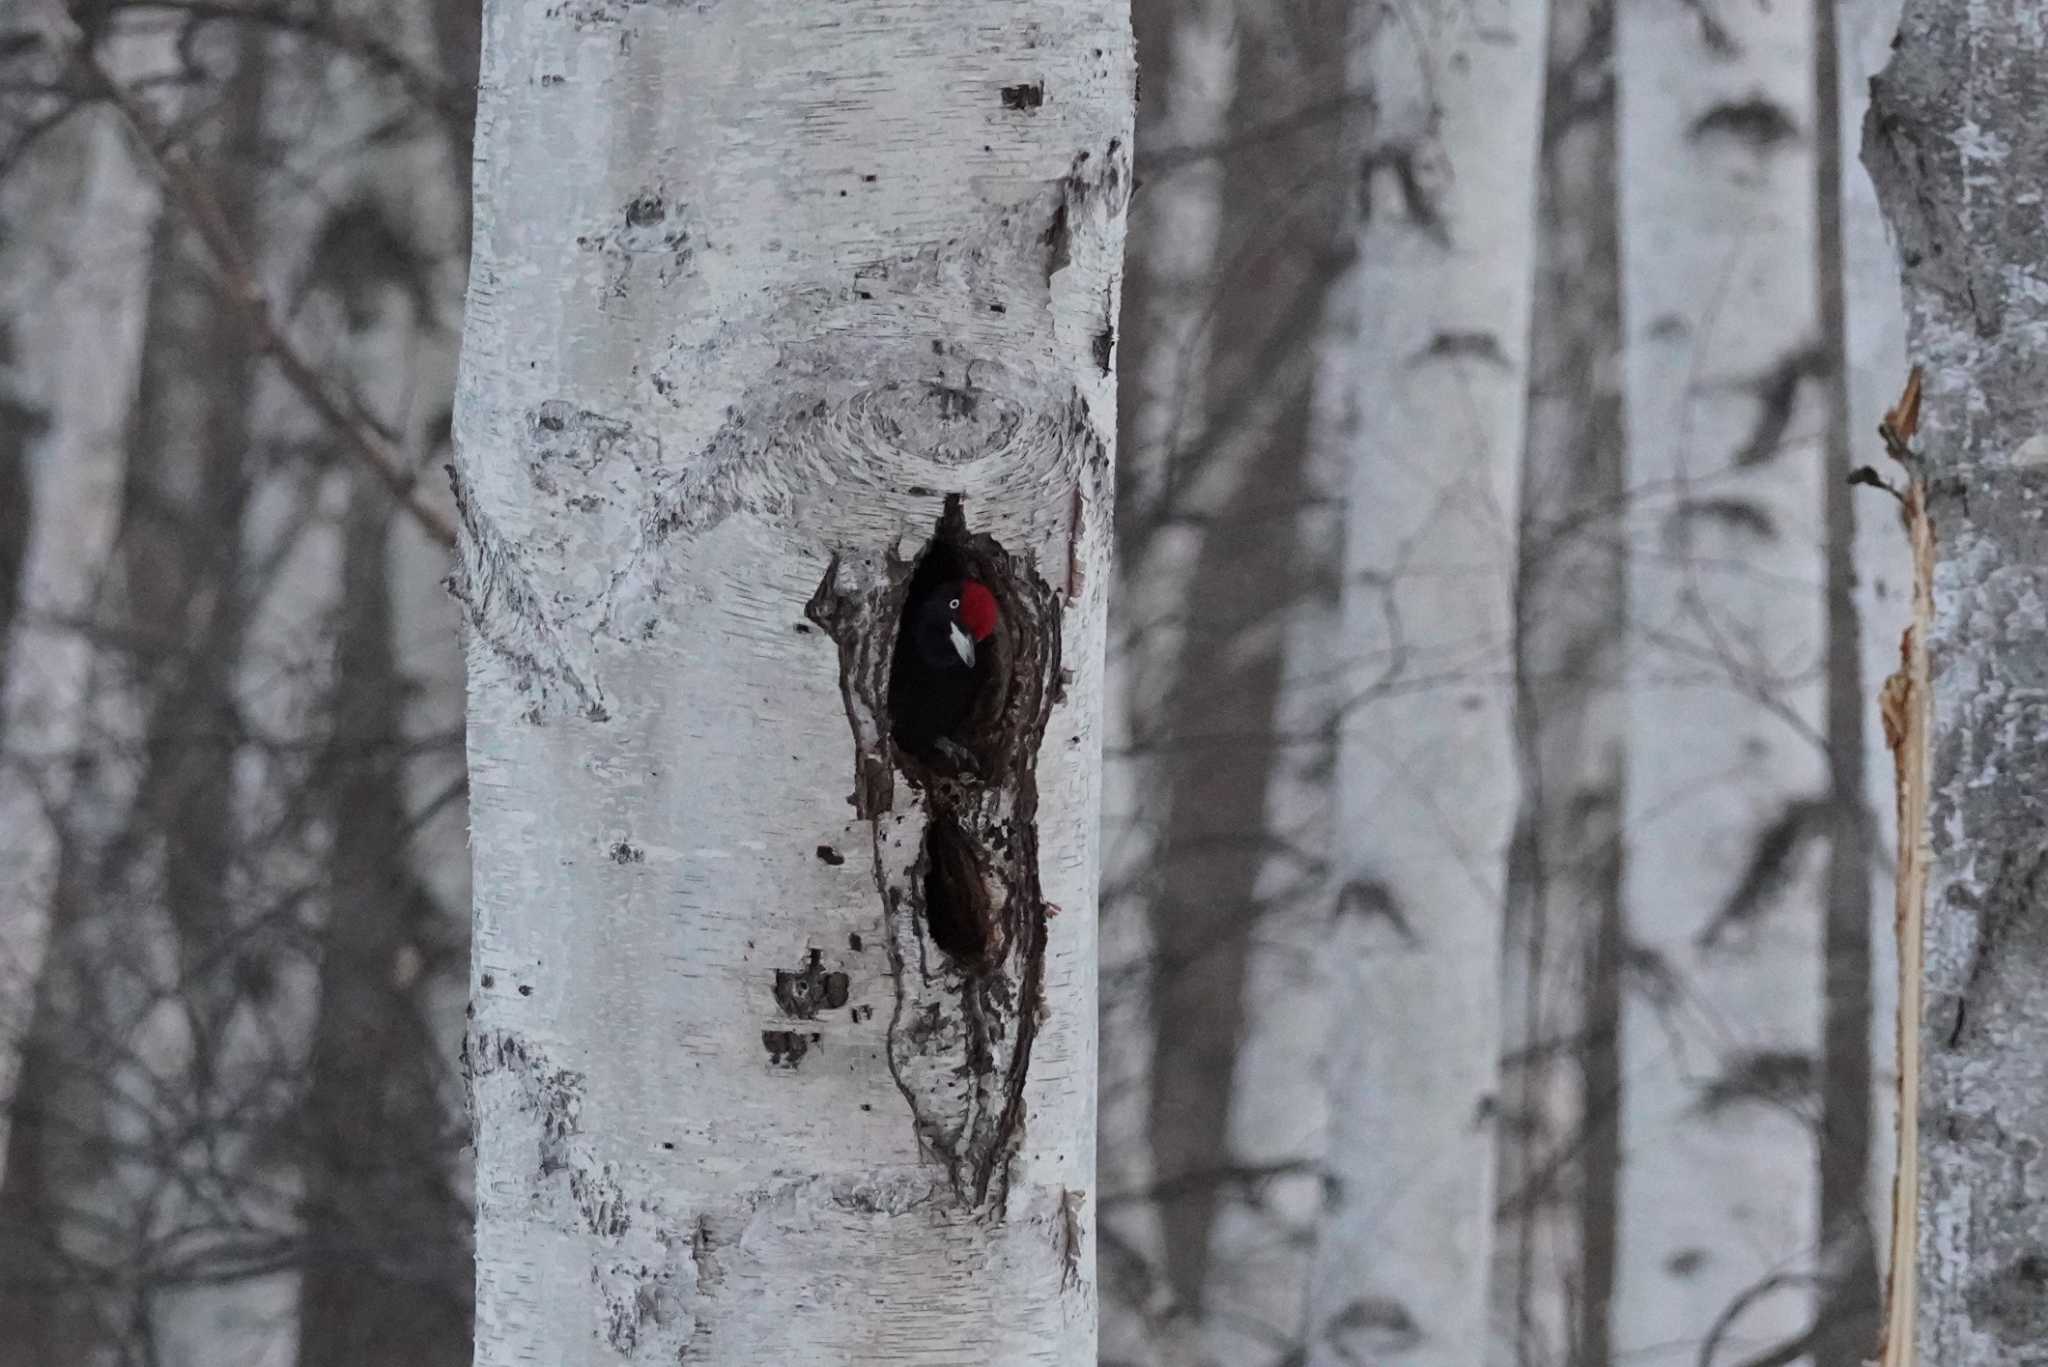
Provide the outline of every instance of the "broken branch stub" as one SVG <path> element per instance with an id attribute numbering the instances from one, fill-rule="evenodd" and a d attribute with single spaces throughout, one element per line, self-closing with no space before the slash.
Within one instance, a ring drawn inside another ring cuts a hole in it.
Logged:
<path id="1" fill-rule="evenodd" d="M 834 557 L 806 612 L 837 644 L 844 701 L 855 746 L 854 807 L 873 828 L 877 890 L 884 906 L 897 1005 L 888 1035 L 888 1062 L 927 1152 L 945 1164 L 957 1194 L 978 1205 L 988 1199 L 1021 1135 L 1023 1089 L 1039 1012 L 1047 916 L 1037 865 L 1037 759 L 1060 676 L 1060 595 L 988 534 L 970 533 L 958 496 L 949 498 L 928 545 L 909 563 L 889 554 Z M 993 635 L 979 645 L 968 695 L 939 697 L 933 690 L 962 682 L 938 683 L 906 658 L 909 606 L 938 584 L 976 579 L 994 594 L 1000 611 Z M 939 727 L 922 708 L 944 714 Z"/>

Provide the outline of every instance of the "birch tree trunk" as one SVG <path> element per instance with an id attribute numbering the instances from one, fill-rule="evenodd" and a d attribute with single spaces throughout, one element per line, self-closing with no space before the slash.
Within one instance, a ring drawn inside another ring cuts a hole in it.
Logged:
<path id="1" fill-rule="evenodd" d="M 881 9 L 488 5 L 480 86 L 476 231 L 457 421 L 462 595 L 470 618 L 470 746 L 476 909 L 468 1066 L 478 1139 L 477 1362 L 1090 1363 L 1094 1353 L 1094 981 L 1101 662 L 1115 401 L 1111 372 L 1131 128 L 1132 50 L 1122 5 L 1042 2 L 998 7 L 919 3 Z M 973 573 L 1003 608 L 989 680 L 957 752 L 908 751 L 892 741 L 890 656 L 912 579 Z"/>
<path id="2" fill-rule="evenodd" d="M 2041 358 L 2048 327 L 2048 235 L 2038 189 L 2048 176 L 2048 128 L 2040 119 L 2048 39 L 2038 6 L 2023 0 L 1991 0 L 1966 8 L 1908 0 L 1890 64 L 1875 83 L 1863 150 L 1903 258 L 1910 355 L 1927 377 L 1918 446 L 1934 535 L 1932 622 L 1923 626 L 1932 663 L 1928 829 L 1906 833 L 1932 846 L 1926 906 L 1924 993 L 1919 1108 L 1918 1361 L 1941 1367 L 2036 1362 L 2048 1337 L 2048 1182 L 2038 1160 L 2048 1141 L 2048 920 L 2043 916 L 2041 872 L 2048 857 L 2048 723 L 2041 683 L 2048 654 L 2048 537 L 2039 514 L 2048 478 Z"/>
<path id="3" fill-rule="evenodd" d="M 112 110 L 94 107 L 61 134 L 72 145 L 69 157 L 51 164 L 70 168 L 74 188 L 52 197 L 65 208 L 38 224 L 36 249 L 48 253 L 51 284 L 40 315 L 17 341 L 34 363 L 48 433 L 29 451 L 29 519 L 7 649 L 0 727 L 7 751 L 0 773 L 0 1167 L 6 1161 L 8 1116 L 49 935 L 62 843 L 61 827 L 87 708 L 86 682 L 94 651 L 85 626 L 109 569 L 126 463 L 126 429 L 138 384 L 151 243 L 160 197 L 128 145 L 128 134 Z"/>
<path id="4" fill-rule="evenodd" d="M 1145 812 L 1157 835 L 1148 889 L 1154 972 L 1146 1146 L 1157 1169 L 1153 1200 L 1176 1329 L 1187 1331 L 1186 1356 L 1163 1361 L 1246 1363 L 1284 1359 L 1297 1348 L 1305 1249 L 1321 1207 L 1312 1155 L 1321 1130 L 1316 997 L 1309 968 L 1328 923 L 1318 826 L 1326 824 L 1327 729 L 1304 719 L 1305 616 L 1330 597 L 1332 499 L 1312 476 L 1319 342 L 1331 287 L 1341 278 L 1337 242 L 1347 184 L 1331 110 L 1340 96 L 1342 7 L 1306 0 L 1235 5 L 1226 51 L 1235 59 L 1227 119 L 1191 156 L 1218 163 L 1219 214 L 1213 266 L 1192 296 L 1201 313 L 1199 386 L 1174 396 L 1185 415 L 1162 481 L 1126 517 L 1122 544 L 1146 540 L 1153 554 L 1133 562 L 1157 580 L 1166 609 L 1155 619 L 1167 683 L 1141 717 L 1156 764 Z M 1147 181 L 1171 183 L 1178 163 L 1192 170 L 1189 147 L 1153 149 L 1164 164 Z"/>
<path id="5" fill-rule="evenodd" d="M 1353 458 L 1342 591 L 1347 667 L 1338 739 L 1336 861 L 1338 923 L 1329 954 L 1340 984 L 1332 1045 L 1328 1170 L 1333 1190 L 1309 1290 L 1310 1363 L 1390 1361 L 1466 1366 L 1483 1359 L 1492 1209 L 1502 889 L 1516 806 L 1510 642 L 1529 312 L 1535 164 L 1544 69 L 1544 5 L 1429 5 L 1413 13 L 1375 5 L 1355 17 L 1351 89 L 1371 89 L 1376 113 L 1363 163 L 1349 443 Z"/>
<path id="6" fill-rule="evenodd" d="M 1543 120 L 1538 259 L 1530 345 L 1530 383 L 1516 603 L 1516 725 L 1520 740 L 1523 807 L 1506 908 L 1498 1241 L 1492 1289 L 1493 1361 L 1501 1364 L 1606 1363 L 1617 1244 L 1621 871 L 1627 556 L 1621 518 L 1626 505 L 1612 4 L 1607 0 L 1552 0 Z"/>
<path id="7" fill-rule="evenodd" d="M 1614 1353 L 1654 1363 L 1735 1360 L 1799 1340 L 1812 1328 L 1819 1105 L 1822 857 L 1833 826 L 1821 679 L 1827 657 L 1822 493 L 1825 351 L 1817 344 L 1812 19 L 1805 7 L 1693 6 L 1662 0 L 1617 9 L 1620 169 L 1632 538 L 1625 900 L 1629 978 L 1622 1015 L 1623 1141 Z"/>
<path id="8" fill-rule="evenodd" d="M 298 1268 L 297 1367 L 429 1367 L 469 1356 L 470 1214 L 460 1158 L 446 1142 L 464 1010 L 467 888 L 460 757 L 429 739 L 458 729 L 462 696 L 457 607 L 441 589 L 447 551 L 430 544 L 365 466 L 331 472 L 329 508 L 334 545 L 333 680 L 324 723 L 325 913 L 318 935 L 318 1010 L 307 1023 L 300 1124 L 308 1140 L 297 1175 L 306 1249 Z M 295 66 L 291 74 L 315 77 L 330 114 L 301 154 L 323 170 L 323 197 L 274 207 L 271 233 L 286 273 L 306 282 L 297 315 L 299 340 L 423 472 L 443 467 L 467 242 L 468 138 L 416 117 L 403 138 L 367 134 L 394 117 L 392 94 L 343 69 Z M 420 6 L 360 0 L 353 19 L 451 81 L 474 76 L 435 60 L 433 22 L 464 7 L 455 0 Z M 330 448 L 337 435 L 314 420 L 303 441 Z"/>
<path id="9" fill-rule="evenodd" d="M 442 1136 L 450 1111 L 445 1061 L 460 1047 L 447 1025 L 462 1013 L 438 967 L 459 961 L 461 927 L 449 915 L 468 899 L 435 894 L 467 860 L 443 822 L 421 830 L 414 816 L 449 790 L 450 775 L 421 738 L 458 722 L 448 711 L 460 705 L 454 605 L 444 594 L 427 595 L 446 554 L 394 556 L 395 541 L 412 527 L 370 470 L 347 470 L 340 533 L 329 771 L 331 907 L 321 936 L 319 1009 L 309 1028 L 303 1122 L 309 1138 L 299 1206 L 308 1229 L 299 1282 L 298 1367 L 432 1367 L 469 1355 L 467 1212 Z M 408 450 L 434 451 L 453 375 L 455 334 L 436 325 L 458 316 L 459 280 L 431 293 L 418 289 L 418 263 L 439 258 L 454 188 L 439 158 L 416 156 L 392 165 L 358 167 L 367 185 L 321 227 L 307 273 L 340 296 L 319 299 L 336 334 L 328 365 Z M 408 800 L 409 781 L 423 765 L 440 772 L 433 786 Z M 376 195 L 370 187 L 397 181 L 410 161 L 409 195 Z M 407 715 L 409 704 L 439 721 L 434 729 Z"/>

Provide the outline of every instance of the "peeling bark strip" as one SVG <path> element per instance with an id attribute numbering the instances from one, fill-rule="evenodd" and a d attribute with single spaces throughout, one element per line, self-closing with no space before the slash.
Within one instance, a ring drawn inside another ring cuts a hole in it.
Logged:
<path id="1" fill-rule="evenodd" d="M 1036 824 L 1038 751 L 1059 689 L 1061 595 L 988 536 L 971 534 L 959 498 L 949 496 L 931 542 L 907 564 L 885 551 L 878 578 L 842 577 L 843 559 L 834 559 L 805 613 L 839 644 L 842 692 L 856 748 L 856 811 L 873 825 L 876 889 L 885 913 L 897 1006 L 887 1034 L 890 1068 L 913 1115 L 920 1142 L 945 1165 L 957 1195 L 977 1203 L 986 1201 L 1016 1145 L 1033 1038 L 1040 1016 L 1047 905 L 1039 884 Z M 978 580 L 994 591 L 1001 613 L 991 648 L 995 663 L 951 752 L 913 753 L 891 724 L 891 711 L 920 705 L 890 678 L 906 603 L 923 586 L 962 578 Z M 909 790 L 898 804 L 894 774 L 902 774 Z"/>
<path id="2" fill-rule="evenodd" d="M 1907 1367 L 1913 1360 L 1917 1289 L 1913 1260 L 1918 1231 L 1920 1038 L 1923 1018 L 1922 989 L 1927 882 L 1928 730 L 1931 683 L 1926 641 L 1933 613 L 1933 538 L 1923 482 L 1911 473 L 1907 487 L 1905 513 L 1914 561 L 1914 620 L 1901 641 L 1902 666 L 1884 685 L 1881 704 L 1886 740 L 1895 757 L 1899 844 L 1896 885 L 1900 983 L 1897 1038 L 1900 1098 L 1899 1145 L 1894 1178 L 1893 1217 L 1882 1363 L 1887 1367 Z"/>
<path id="3" fill-rule="evenodd" d="M 1092 1206 L 1101 681 L 1115 389 L 1101 341 L 1119 293 L 1133 93 L 1131 36 L 1118 0 L 913 0 L 881 6 L 486 2 L 478 107 L 474 241 L 455 428 L 468 646 L 476 1036 L 514 1039 L 580 1081 L 560 1173 L 540 1171 L 528 1086 L 476 1080 L 478 1367 L 629 1360 L 734 1367 L 970 1360 L 994 1367 L 1075 1367 L 1095 1360 Z M 903 612 L 915 589 L 970 569 L 999 599 L 999 628 L 977 645 L 961 712 L 914 707 L 946 683 L 896 668 Z"/>
<path id="4" fill-rule="evenodd" d="M 597 1249 L 589 1274 L 595 1297 L 591 1335 L 629 1363 L 668 1364 L 691 1360 L 699 1328 L 694 1308 L 710 1274 L 704 1256 L 710 1249 L 701 1224 L 679 1221 L 655 1196 L 631 1194 L 650 1185 L 600 1159 L 581 1133 L 586 1077 L 555 1066 L 532 1041 L 508 1031 L 476 1030 L 465 1040 L 462 1061 L 474 1123 L 498 1125 L 531 1145 L 531 1172 L 540 1200 L 558 1222 L 588 1233 Z"/>
<path id="5" fill-rule="evenodd" d="M 2033 872 L 2048 824 L 2048 707 L 2041 682 L 2048 664 L 2048 426 L 2042 419 L 2043 336 L 2048 333 L 2048 227 L 2033 192 L 2048 176 L 2048 127 L 2040 119 L 2048 41 L 2037 0 L 1987 0 L 1967 6 L 1908 0 L 1888 67 L 1874 82 L 1862 153 L 1901 248 L 1910 351 L 1925 380 L 1906 496 L 1918 560 L 1931 583 L 1909 646 L 1924 653 L 1924 673 L 1891 692 L 1904 778 L 1924 762 L 1924 812 L 1901 809 L 1901 910 L 1925 871 L 1923 970 L 1911 984 L 1925 995 L 1918 1022 L 1902 993 L 1902 1024 L 1916 1027 L 1919 1084 L 1902 1109 L 1917 1120 L 1918 1197 L 1902 1159 L 1899 1195 L 1917 1214 L 1916 1275 L 1895 1285 L 1887 1361 L 1957 1367 L 2036 1361 L 2048 1336 L 2048 1196 L 2038 1167 L 2048 1139 L 2048 909 Z M 1900 437 L 1912 435 L 1907 401 L 1891 422 Z"/>

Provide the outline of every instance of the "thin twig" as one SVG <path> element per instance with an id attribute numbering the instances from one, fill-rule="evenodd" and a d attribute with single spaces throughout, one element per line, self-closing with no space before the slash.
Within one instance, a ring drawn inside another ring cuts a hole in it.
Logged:
<path id="1" fill-rule="evenodd" d="M 260 347 L 307 404 L 384 483 L 429 536 L 446 548 L 457 544 L 453 520 L 420 496 L 416 475 L 403 454 L 352 395 L 336 389 L 298 349 L 277 322 L 255 272 L 204 179 L 181 148 L 167 144 L 150 117 L 101 64 L 88 39 L 58 3 L 53 21 L 60 39 L 69 45 L 71 61 L 91 92 L 106 100 L 125 122 L 143 158 L 213 257 L 218 290 L 242 315 Z"/>
<path id="2" fill-rule="evenodd" d="M 450 118 L 467 118 L 467 90 L 459 83 L 445 79 L 411 60 L 402 50 L 380 38 L 367 27 L 319 10 L 207 0 L 121 0 L 122 9 L 167 11 L 185 16 L 195 21 L 252 24 L 308 38 L 354 56 L 371 69 L 392 77 L 415 99 Z"/>

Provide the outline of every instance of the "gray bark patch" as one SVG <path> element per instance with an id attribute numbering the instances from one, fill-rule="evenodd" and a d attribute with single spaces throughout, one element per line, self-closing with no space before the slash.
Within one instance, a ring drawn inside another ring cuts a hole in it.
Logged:
<path id="1" fill-rule="evenodd" d="M 1757 93 L 1741 100 L 1721 103 L 1696 118 L 1687 134 L 1695 142 L 1718 137 L 1731 139 L 1758 153 L 1769 151 L 1799 137 L 1798 127 L 1781 104 Z"/>
<path id="2" fill-rule="evenodd" d="M 1103 198 L 1120 209 L 1120 198 L 1129 195 L 1129 156 L 1120 139 L 1111 139 L 1105 156 L 1099 159 L 1086 149 L 1077 152 L 1060 186 L 1060 195 L 1050 222 L 1041 239 L 1047 253 L 1045 277 L 1049 286 L 1052 278 L 1072 262 L 1072 231 L 1086 203 Z"/>
<path id="3" fill-rule="evenodd" d="M 798 1019 L 814 1019 L 820 1010 L 844 1008 L 848 1000 L 850 981 L 848 973 L 840 971 L 827 971 L 823 966 L 821 950 L 809 949 L 807 963 L 799 970 L 776 970 L 773 994 L 777 1005 L 785 1015 Z"/>
<path id="4" fill-rule="evenodd" d="M 2037 1349 L 2048 1340 L 2048 1248 L 2030 1248 L 2004 1267 L 1973 1282 L 1965 1296 L 1973 1314 L 2004 1346 L 2015 1349 Z"/>
<path id="5" fill-rule="evenodd" d="M 817 1034 L 787 1030 L 766 1030 L 761 1035 L 763 1046 L 768 1054 L 771 1065 L 794 1069 L 799 1065 L 808 1052 L 812 1042 L 818 1039 Z"/>
<path id="6" fill-rule="evenodd" d="M 461 1068 L 472 1097 L 471 1112 L 477 1111 L 475 1098 L 493 1078 L 506 1078 L 516 1087 L 519 1108 L 535 1120 L 535 1171 L 543 1178 L 566 1169 L 570 1164 L 569 1141 L 578 1131 L 585 1081 L 580 1073 L 553 1067 L 540 1052 L 520 1035 L 504 1031 L 478 1030 L 465 1041 Z"/>
<path id="7" fill-rule="evenodd" d="M 579 710 L 591 721 L 609 720 L 609 712 L 590 662 L 571 651 L 535 586 L 532 568 L 470 496 L 459 475 L 449 467 L 460 529 L 459 564 L 446 586 L 462 606 L 476 644 L 497 658 L 510 672 L 514 689 L 527 699 L 525 718 L 535 723 L 570 710 Z"/>

